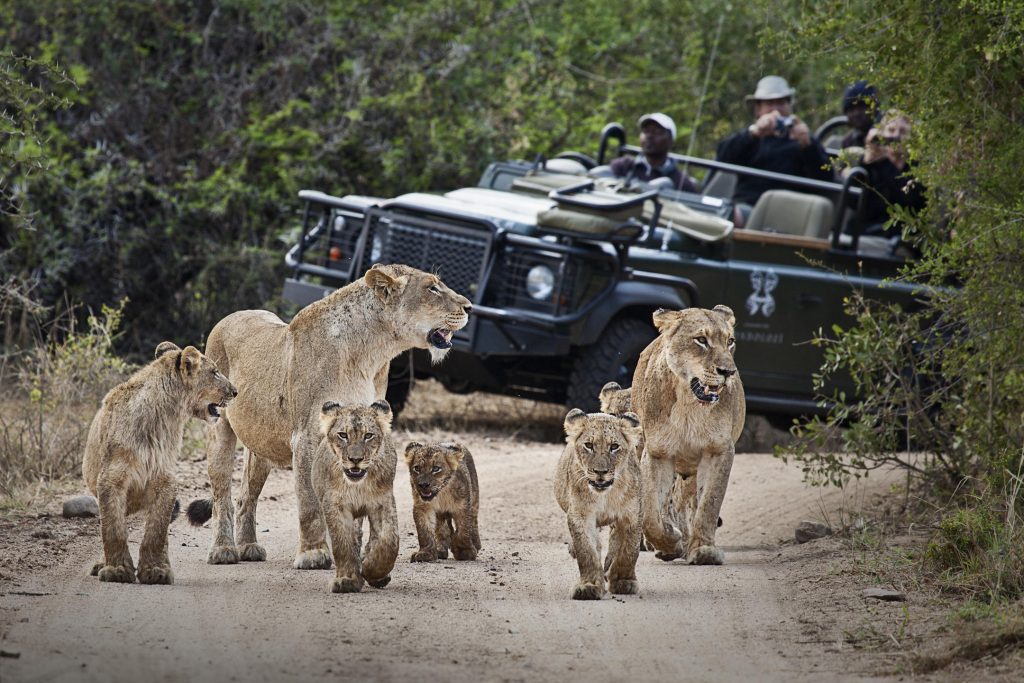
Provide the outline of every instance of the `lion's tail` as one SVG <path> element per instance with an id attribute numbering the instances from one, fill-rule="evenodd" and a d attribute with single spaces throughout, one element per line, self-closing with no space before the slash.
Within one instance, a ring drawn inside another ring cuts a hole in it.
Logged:
<path id="1" fill-rule="evenodd" d="M 196 499 L 189 504 L 186 511 L 186 515 L 191 525 L 197 527 L 201 526 L 212 518 L 213 514 L 213 499 Z"/>

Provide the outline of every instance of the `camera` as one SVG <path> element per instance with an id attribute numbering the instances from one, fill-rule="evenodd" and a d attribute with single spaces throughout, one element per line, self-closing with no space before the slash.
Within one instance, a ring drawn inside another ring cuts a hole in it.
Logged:
<path id="1" fill-rule="evenodd" d="M 791 114 L 791 116 L 780 117 L 776 119 L 775 128 L 775 132 L 776 136 L 786 136 L 794 123 L 794 118 Z"/>

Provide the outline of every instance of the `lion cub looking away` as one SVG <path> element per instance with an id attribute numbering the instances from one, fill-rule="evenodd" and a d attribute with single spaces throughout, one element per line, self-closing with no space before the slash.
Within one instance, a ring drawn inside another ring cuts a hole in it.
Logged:
<path id="1" fill-rule="evenodd" d="M 322 438 L 312 463 L 311 482 L 326 524 L 337 573 L 329 586 L 332 593 L 360 592 L 365 582 L 376 588 L 383 588 L 389 583 L 399 548 L 396 508 L 393 487 L 397 464 L 397 455 L 391 437 L 392 412 L 389 404 L 383 399 L 368 406 L 342 406 L 335 402 L 324 403 L 320 419 Z M 361 557 L 362 521 L 365 516 L 369 521 L 370 531 L 364 554 Z"/>
<path id="2" fill-rule="evenodd" d="M 449 546 L 456 560 L 475 560 L 481 547 L 478 528 L 479 486 L 473 458 L 464 445 L 453 443 L 426 445 L 413 441 L 406 446 L 405 459 L 409 468 L 413 499 L 413 513 L 420 549 L 411 556 L 411 562 L 429 562 L 447 558 Z"/>
<path id="3" fill-rule="evenodd" d="M 83 477 L 99 503 L 104 560 L 93 567 L 92 573 L 105 582 L 135 582 L 136 572 L 128 549 L 126 516 L 145 508 L 147 515 L 144 537 L 139 552 L 138 580 L 145 584 L 173 584 L 173 577 L 167 551 L 167 534 L 175 501 L 174 467 L 182 445 L 183 427 L 189 416 L 215 423 L 226 404 L 237 395 L 237 390 L 209 359 L 191 345 L 182 350 L 167 340 L 156 347 L 154 360 L 107 394 L 90 427 L 83 459 Z"/>
<path id="4" fill-rule="evenodd" d="M 566 515 L 570 534 L 570 554 L 577 559 L 581 582 L 573 589 L 572 598 L 579 600 L 598 600 L 605 594 L 605 571 L 610 591 L 617 594 L 635 594 L 640 590 L 635 573 L 641 538 L 641 480 L 636 447 L 642 435 L 639 419 L 630 412 L 617 416 L 600 413 L 586 414 L 577 408 L 566 415 L 564 426 L 567 436 L 567 445 L 558 462 L 555 477 L 555 496 Z M 602 567 L 599 528 L 611 524 L 608 554 Z"/>

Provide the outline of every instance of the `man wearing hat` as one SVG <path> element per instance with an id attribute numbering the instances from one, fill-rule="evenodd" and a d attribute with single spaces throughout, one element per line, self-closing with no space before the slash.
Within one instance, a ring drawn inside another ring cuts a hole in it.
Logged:
<path id="1" fill-rule="evenodd" d="M 827 181 L 833 180 L 827 155 L 818 140 L 812 136 L 807 125 L 791 111 L 795 90 L 781 76 L 767 76 L 758 81 L 755 92 L 744 99 L 748 102 L 753 102 L 755 122 L 746 129 L 727 138 L 718 145 L 717 160 L 725 162 L 780 173 Z M 733 197 L 736 207 L 735 225 L 742 227 L 761 194 L 769 189 L 795 189 L 785 183 L 746 176 L 739 176 Z"/>
<path id="2" fill-rule="evenodd" d="M 615 176 L 647 182 L 660 178 L 668 178 L 672 183 L 673 189 L 696 192 L 697 188 L 693 180 L 681 171 L 673 159 L 668 155 L 676 135 L 676 127 L 672 118 L 660 112 L 643 115 L 638 121 L 642 154 L 635 156 L 627 155 L 611 160 L 610 167 Z"/>
<path id="3" fill-rule="evenodd" d="M 840 145 L 843 150 L 852 146 L 865 147 L 867 134 L 878 119 L 880 114 L 879 101 L 876 89 L 864 80 L 858 80 L 846 88 L 842 102 L 843 112 L 847 118 L 850 130 L 843 138 Z"/>

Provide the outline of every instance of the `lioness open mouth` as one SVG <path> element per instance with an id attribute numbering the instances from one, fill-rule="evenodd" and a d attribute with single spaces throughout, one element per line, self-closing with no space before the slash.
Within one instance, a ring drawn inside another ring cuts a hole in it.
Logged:
<path id="1" fill-rule="evenodd" d="M 452 347 L 451 339 L 454 333 L 453 330 L 445 328 L 434 328 L 428 335 L 428 343 L 432 346 L 439 349 L 447 349 Z"/>
<path id="2" fill-rule="evenodd" d="M 699 378 L 693 378 L 690 383 L 691 390 L 700 403 L 713 404 L 718 402 L 720 398 L 720 393 L 724 385 L 706 385 L 700 382 Z"/>
<path id="3" fill-rule="evenodd" d="M 221 417 L 220 410 L 226 407 L 226 402 L 222 402 L 217 404 L 213 403 L 208 404 L 207 409 L 207 415 L 215 420 Z"/>
<path id="4" fill-rule="evenodd" d="M 437 491 L 426 492 L 422 492 L 422 491 L 418 493 L 422 500 L 426 501 L 430 501 L 434 499 L 437 495 Z"/>
<path id="5" fill-rule="evenodd" d="M 361 480 L 366 474 L 366 470 L 355 467 L 343 469 L 344 475 L 351 480 L 356 481 Z"/>
<path id="6" fill-rule="evenodd" d="M 600 482 L 588 479 L 588 484 L 593 488 L 600 491 L 606 490 L 612 486 L 614 482 L 614 479 L 611 479 Z"/>

